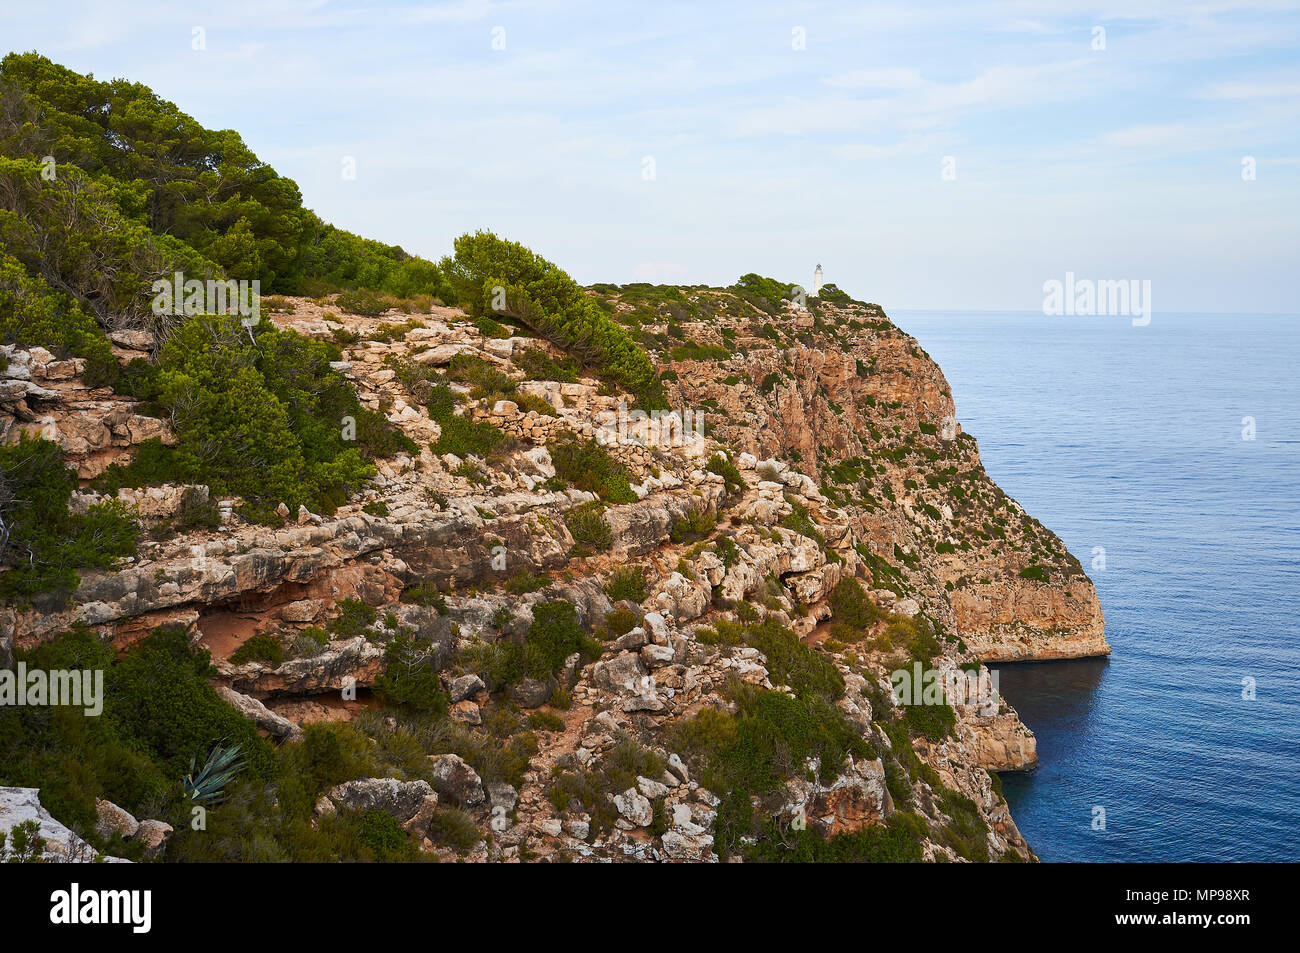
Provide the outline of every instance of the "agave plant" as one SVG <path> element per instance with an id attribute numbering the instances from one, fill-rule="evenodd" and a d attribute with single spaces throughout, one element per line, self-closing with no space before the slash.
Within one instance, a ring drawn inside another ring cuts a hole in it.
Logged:
<path id="1" fill-rule="evenodd" d="M 224 789 L 246 764 L 239 758 L 241 743 L 223 747 L 220 743 L 214 746 L 201 770 L 195 773 L 197 755 L 192 757 L 190 771 L 181 781 L 187 797 L 194 803 L 208 805 L 216 804 L 225 799 Z"/>

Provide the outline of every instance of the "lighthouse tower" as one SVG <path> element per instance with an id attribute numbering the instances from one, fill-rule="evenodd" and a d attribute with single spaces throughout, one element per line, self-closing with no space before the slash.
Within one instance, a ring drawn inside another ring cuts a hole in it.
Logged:
<path id="1" fill-rule="evenodd" d="M 818 295 L 824 284 L 822 267 L 819 262 L 816 267 L 814 275 L 813 288 L 813 292 L 814 296 Z"/>

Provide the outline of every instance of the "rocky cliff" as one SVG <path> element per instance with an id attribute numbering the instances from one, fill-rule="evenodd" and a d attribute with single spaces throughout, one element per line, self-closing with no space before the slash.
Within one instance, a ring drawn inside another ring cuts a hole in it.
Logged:
<path id="1" fill-rule="evenodd" d="M 745 856 L 765 840 L 736 821 L 738 810 L 782 831 L 812 830 L 823 838 L 911 826 L 922 859 L 1032 859 L 991 773 L 1035 764 L 1034 738 L 1004 701 L 947 699 L 953 722 L 905 731 L 910 715 L 890 691 L 891 674 L 920 656 L 941 676 L 980 671 L 980 661 L 1062 658 L 1108 653 L 1094 586 L 1058 539 L 1011 500 L 984 474 L 975 441 L 957 426 L 951 393 L 938 367 L 875 306 L 827 296 L 806 309 L 719 289 L 598 288 L 591 292 L 607 311 L 633 329 L 663 368 L 672 406 L 703 415 L 703 432 L 681 433 L 680 420 L 628 413 L 626 397 L 600 380 L 565 371 L 566 356 L 537 338 L 488 334 L 455 309 L 371 318 L 340 313 L 330 302 L 289 298 L 272 320 L 307 335 L 341 342 L 340 372 L 421 449 L 384 460 L 364 491 L 332 513 L 287 512 L 276 527 L 244 521 L 235 500 L 210 499 L 206 486 L 120 489 L 149 531 L 134 560 L 114 571 L 84 572 L 77 591 L 0 609 L 0 657 L 84 624 L 125 648 L 158 625 L 181 626 L 213 656 L 220 693 L 271 738 L 292 744 L 312 722 L 358 720 L 381 746 L 410 727 L 368 690 L 394 663 L 393 645 L 407 638 L 426 647 L 422 663 L 438 672 L 456 738 L 492 738 L 501 719 L 527 717 L 534 748 L 510 784 L 460 748 L 435 750 L 420 777 L 359 779 L 321 799 L 318 815 L 367 805 L 391 812 L 428 852 L 484 859 L 712 860 Z M 0 383 L 0 438 L 12 443 L 20 430 L 57 440 L 85 485 L 74 506 L 99 500 L 89 482 L 148 438 L 170 439 L 168 425 L 128 399 L 83 385 L 78 360 L 7 345 Z M 772 697 L 807 700 L 807 672 L 834 683 L 822 692 L 855 737 L 834 769 L 779 745 L 765 757 L 778 779 L 739 807 L 710 785 L 727 774 L 689 741 L 714 712 L 741 724 Z M 506 644 L 524 645 L 541 606 L 563 601 L 599 644 L 598 659 L 575 651 L 552 675 L 500 678 L 483 660 Z M 506 440 L 489 454 L 434 453 L 443 428 L 428 409 L 430 387 L 448 385 L 464 418 L 492 425 Z M 593 444 L 627 477 L 631 497 L 613 499 L 556 466 L 555 453 Z M 439 802 L 470 817 L 480 833 L 453 850 L 429 828 Z M 237 651 L 258 635 L 280 643 L 283 658 L 248 658 Z M 152 341 L 115 341 L 122 362 L 151 350 Z M 216 514 L 206 524 L 185 518 L 196 506 Z"/>

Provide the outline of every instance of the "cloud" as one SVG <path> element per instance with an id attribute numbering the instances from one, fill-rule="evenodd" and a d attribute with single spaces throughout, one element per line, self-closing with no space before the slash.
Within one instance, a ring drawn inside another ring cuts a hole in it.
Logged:
<path id="1" fill-rule="evenodd" d="M 1237 100 L 1276 99 L 1282 98 L 1291 99 L 1300 98 L 1300 80 L 1280 81 L 1255 81 L 1237 80 L 1216 84 L 1203 92 L 1204 99 Z"/>
<path id="2" fill-rule="evenodd" d="M 886 145 L 859 143 L 845 144 L 830 147 L 830 151 L 839 158 L 850 160 L 864 160 L 904 157 L 933 154 L 938 150 L 952 145 L 960 141 L 960 137 L 945 134 L 918 136 L 908 136 Z"/>
<path id="3" fill-rule="evenodd" d="M 924 82 L 918 69 L 895 68 L 893 69 L 860 69 L 838 74 L 821 80 L 825 85 L 840 88 L 858 88 L 909 89 L 922 86 Z"/>

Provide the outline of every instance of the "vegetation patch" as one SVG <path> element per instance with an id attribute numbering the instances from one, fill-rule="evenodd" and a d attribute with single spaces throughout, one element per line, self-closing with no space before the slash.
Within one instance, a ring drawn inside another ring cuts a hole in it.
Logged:
<path id="1" fill-rule="evenodd" d="M 607 503 L 622 504 L 636 501 L 637 497 L 630 487 L 630 473 L 611 456 L 607 450 L 593 438 L 585 441 L 570 439 L 557 442 L 549 448 L 553 464 L 558 478 L 575 487 L 595 494 Z"/>
<path id="2" fill-rule="evenodd" d="M 113 499 L 92 506 L 82 515 L 69 510 L 70 497 L 77 484 L 75 472 L 63 464 L 61 448 L 55 442 L 21 436 L 18 443 L 0 447 L 0 567 L 0 597 L 25 602 L 40 593 L 53 593 L 53 605 L 62 605 L 79 584 L 78 569 L 112 569 L 120 559 L 135 554 L 139 530 L 134 518 L 124 505 Z"/>

